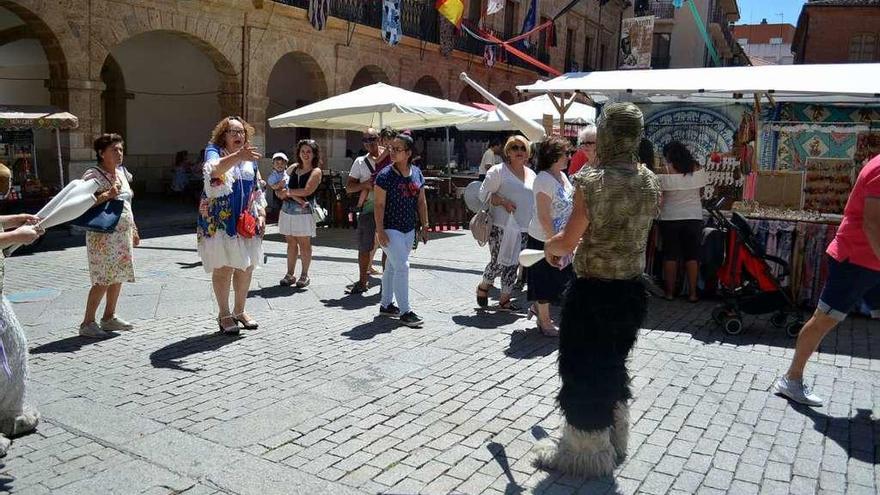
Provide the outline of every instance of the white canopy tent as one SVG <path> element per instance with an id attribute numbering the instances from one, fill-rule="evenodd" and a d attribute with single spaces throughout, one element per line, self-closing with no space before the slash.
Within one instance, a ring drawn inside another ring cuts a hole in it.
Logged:
<path id="1" fill-rule="evenodd" d="M 555 117 L 554 121 L 558 123 L 558 110 L 554 103 L 549 95 L 541 95 L 529 100 L 511 105 L 511 108 L 524 118 L 534 121 L 540 125 L 544 115 L 551 115 Z M 459 130 L 468 131 L 515 131 L 520 129 L 506 116 L 497 108 L 494 112 L 486 112 L 486 121 L 461 124 L 456 126 Z M 573 102 L 565 111 L 565 122 L 569 124 L 585 124 L 594 123 L 596 114 L 595 108 L 581 103 Z"/>
<path id="2" fill-rule="evenodd" d="M 802 65 L 779 65 L 709 68 L 591 72 L 585 73 L 569 73 L 550 80 L 517 87 L 520 91 L 533 94 L 560 94 L 581 93 L 600 103 L 610 99 L 651 103 L 686 102 L 702 102 L 706 103 L 729 102 L 758 95 L 766 95 L 777 101 L 880 104 L 880 63 L 868 64 Z"/>
<path id="3" fill-rule="evenodd" d="M 413 129 L 445 127 L 485 119 L 486 112 L 472 107 L 410 91 L 382 83 L 377 83 L 357 90 L 331 97 L 268 119 L 270 127 L 300 127 L 320 129 L 351 130 L 361 131 L 369 127 L 380 128 L 388 126 L 399 129 Z"/>

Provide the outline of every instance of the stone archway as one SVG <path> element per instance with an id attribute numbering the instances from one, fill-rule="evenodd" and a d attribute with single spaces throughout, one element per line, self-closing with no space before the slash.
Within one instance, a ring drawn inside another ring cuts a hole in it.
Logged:
<path id="1" fill-rule="evenodd" d="M 386 72 L 380 67 L 373 65 L 366 65 L 359 70 L 355 75 L 350 85 L 350 90 L 355 90 L 373 84 L 380 82 L 387 84 L 390 84 L 390 79 Z"/>
<path id="2" fill-rule="evenodd" d="M 438 98 L 444 98 L 442 88 L 439 82 L 433 76 L 426 75 L 419 79 L 414 86 L 413 91 Z"/>
<path id="3" fill-rule="evenodd" d="M 137 168 L 140 185 L 148 192 L 160 192 L 167 189 L 174 153 L 187 150 L 191 161 L 196 162 L 216 122 L 225 115 L 240 115 L 240 86 L 233 64 L 218 50 L 205 41 L 185 32 L 153 29 L 129 36 L 108 50 L 99 75 L 106 89 L 101 96 L 124 108 L 115 108 L 112 115 L 103 116 L 102 123 L 107 125 L 124 119 L 127 163 Z"/>
<path id="4" fill-rule="evenodd" d="M 44 20 L 33 12 L 20 5 L 0 1 L 0 104 L 11 105 L 53 105 L 69 111 L 67 93 L 50 90 L 50 83 L 69 78 L 67 59 L 57 36 Z M 30 129 L 15 134 L 14 147 L 18 152 L 10 156 L 0 155 L 0 160 L 6 163 L 13 171 L 13 185 L 22 186 L 29 180 L 38 179 L 47 186 L 60 185 L 57 150 L 55 136 L 52 131 L 43 129 Z M 68 162 L 69 153 L 65 148 L 61 158 L 63 163 Z M 67 144 L 68 133 L 64 132 L 63 141 Z"/>
<path id="5" fill-rule="evenodd" d="M 269 75 L 266 87 L 267 102 L 265 114 L 267 118 L 313 103 L 327 97 L 329 90 L 325 75 L 315 58 L 305 52 L 290 52 L 278 59 Z M 312 138 L 322 142 L 326 141 L 326 131 L 301 128 L 270 128 L 267 123 L 265 127 L 266 141 L 265 149 L 267 157 L 278 151 L 284 151 L 291 160 L 296 160 L 294 146 L 300 139 Z"/>
<path id="6" fill-rule="evenodd" d="M 463 104 L 480 103 L 486 103 L 486 100 L 476 90 L 469 86 L 464 86 L 461 91 L 459 95 L 458 102 Z"/>

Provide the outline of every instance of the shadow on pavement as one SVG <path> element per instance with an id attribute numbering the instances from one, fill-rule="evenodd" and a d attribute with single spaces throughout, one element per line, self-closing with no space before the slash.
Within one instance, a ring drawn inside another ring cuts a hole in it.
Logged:
<path id="1" fill-rule="evenodd" d="M 493 458 L 499 465 L 502 468 L 504 475 L 507 479 L 507 484 L 504 491 L 505 495 L 517 495 L 521 494 L 525 491 L 521 486 L 517 484 L 513 477 L 506 452 L 503 445 L 496 442 L 490 442 L 487 446 L 488 451 L 492 454 Z"/>
<path id="2" fill-rule="evenodd" d="M 259 289 L 253 289 L 248 292 L 248 298 L 255 297 L 261 297 L 265 299 L 269 299 L 289 296 L 295 294 L 305 292 L 305 289 L 302 289 L 291 286 L 272 285 L 274 286 L 263 287 Z"/>
<path id="3" fill-rule="evenodd" d="M 381 316 L 376 316 L 370 321 L 357 326 L 341 334 L 352 340 L 369 340 L 380 334 L 391 333 L 393 330 L 402 326 L 397 320 Z"/>
<path id="4" fill-rule="evenodd" d="M 489 311 L 481 310 L 473 315 L 456 315 L 452 317 L 453 322 L 461 326 L 482 329 L 495 329 L 513 323 L 523 316 L 517 313 L 494 311 Z"/>
<path id="5" fill-rule="evenodd" d="M 814 430 L 822 434 L 845 450 L 850 458 L 870 464 L 880 464 L 880 458 L 875 457 L 875 447 L 873 439 L 873 432 L 877 430 L 880 420 L 872 417 L 872 411 L 868 409 L 857 409 L 857 414 L 853 418 L 828 416 L 811 407 L 788 400 L 794 410 L 812 420 Z"/>
<path id="6" fill-rule="evenodd" d="M 534 359 L 548 356 L 557 350 L 559 345 L 558 337 L 548 337 L 543 335 L 536 328 L 525 330 L 517 330 L 511 333 L 509 347 L 504 351 L 506 356 L 517 359 Z"/>
<path id="7" fill-rule="evenodd" d="M 119 333 L 109 333 L 110 337 L 103 339 L 99 339 L 83 337 L 78 335 L 51 342 L 35 347 L 30 350 L 30 354 L 73 353 L 78 351 L 86 346 L 109 340 L 118 337 Z"/>
<path id="8" fill-rule="evenodd" d="M 375 306 L 377 311 L 381 296 L 379 292 L 365 296 L 362 294 L 356 294 L 346 295 L 337 299 L 323 299 L 319 301 L 329 308 L 341 308 L 345 310 L 359 310 L 368 307 Z"/>
<path id="9" fill-rule="evenodd" d="M 151 365 L 155 368 L 162 368 L 190 372 L 197 372 L 202 368 L 187 368 L 181 365 L 180 360 L 194 354 L 214 351 L 243 338 L 242 336 L 227 335 L 219 333 L 211 333 L 187 338 L 158 349 L 150 354 Z"/>

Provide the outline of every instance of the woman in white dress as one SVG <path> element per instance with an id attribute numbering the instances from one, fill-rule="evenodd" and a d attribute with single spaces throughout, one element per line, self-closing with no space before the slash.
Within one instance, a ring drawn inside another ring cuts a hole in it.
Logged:
<path id="1" fill-rule="evenodd" d="M 219 306 L 218 324 L 221 332 L 234 335 L 239 333 L 239 322 L 246 329 L 255 329 L 259 326 L 244 310 L 254 268 L 260 263 L 262 256 L 262 237 L 265 225 L 265 199 L 259 187 L 260 176 L 256 161 L 261 156 L 249 142 L 255 130 L 240 117 L 228 117 L 221 120 L 213 130 L 211 140 L 205 151 L 204 186 L 197 229 L 199 254 L 206 272 L 212 274 L 213 290 Z M 233 311 L 229 307 L 230 287 L 235 290 Z"/>
<path id="2" fill-rule="evenodd" d="M 312 213 L 316 204 L 314 195 L 322 179 L 322 171 L 320 167 L 320 150 L 315 140 L 307 139 L 298 142 L 296 149 L 297 162 L 286 170 L 290 178 L 286 189 L 276 192 L 277 196 L 284 201 L 279 218 L 279 232 L 286 237 L 287 245 L 287 273 L 279 283 L 283 286 L 294 285 L 298 288 L 305 288 L 311 283 L 308 273 L 312 256 L 311 238 L 316 236 L 316 222 Z M 298 280 L 295 275 L 296 258 L 299 257 L 301 264 L 301 273 Z"/>

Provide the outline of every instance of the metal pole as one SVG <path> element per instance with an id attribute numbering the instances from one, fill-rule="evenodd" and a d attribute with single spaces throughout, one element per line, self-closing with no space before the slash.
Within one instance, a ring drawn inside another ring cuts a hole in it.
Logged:
<path id="1" fill-rule="evenodd" d="M 446 141 L 446 148 L 447 168 L 448 176 L 450 177 L 452 176 L 451 161 L 451 148 L 450 143 L 449 126 L 445 127 Z"/>
<path id="2" fill-rule="evenodd" d="M 59 172 L 59 186 L 63 188 L 64 184 L 65 184 L 63 174 L 63 167 L 61 151 L 60 131 L 57 127 L 55 130 L 56 140 L 56 148 Z"/>

